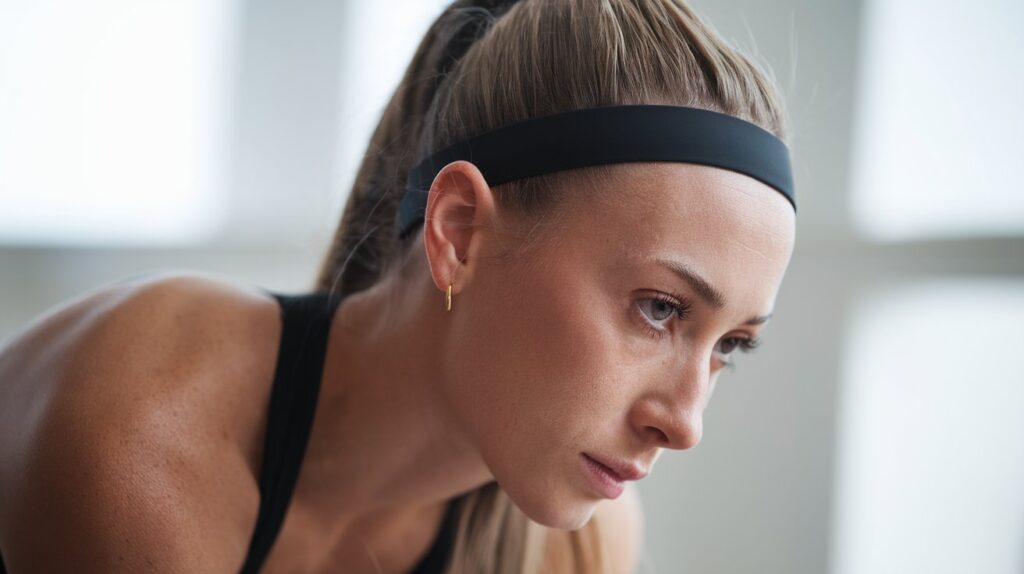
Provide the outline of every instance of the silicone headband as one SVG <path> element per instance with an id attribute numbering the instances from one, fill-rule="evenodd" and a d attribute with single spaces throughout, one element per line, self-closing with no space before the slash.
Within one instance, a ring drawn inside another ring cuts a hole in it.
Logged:
<path id="1" fill-rule="evenodd" d="M 537 117 L 503 126 L 446 147 L 418 162 L 408 173 L 406 192 L 399 207 L 396 223 L 399 237 L 403 239 L 423 220 L 429 190 L 436 175 L 446 165 L 457 160 L 469 160 L 480 170 L 490 186 L 520 179 L 570 169 L 605 164 L 648 161 L 668 161 L 703 164 L 727 169 L 748 175 L 770 186 L 783 194 L 796 211 L 795 196 L 788 147 L 772 133 L 748 121 L 726 114 L 698 108 L 666 105 L 622 105 L 590 108 Z"/>

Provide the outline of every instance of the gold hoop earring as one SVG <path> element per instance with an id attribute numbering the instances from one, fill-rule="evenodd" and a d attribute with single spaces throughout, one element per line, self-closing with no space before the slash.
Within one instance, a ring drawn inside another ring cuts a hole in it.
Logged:
<path id="1" fill-rule="evenodd" d="M 450 283 L 447 289 L 446 300 L 446 310 L 449 311 L 451 310 L 451 302 L 452 298 L 451 294 L 452 284 Z"/>

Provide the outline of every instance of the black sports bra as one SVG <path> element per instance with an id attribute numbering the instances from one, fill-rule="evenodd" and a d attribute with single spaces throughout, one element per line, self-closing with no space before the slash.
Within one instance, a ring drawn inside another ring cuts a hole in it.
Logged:
<path id="1" fill-rule="evenodd" d="M 269 552 L 281 526 L 296 482 L 312 424 L 321 380 L 330 322 L 342 297 L 316 292 L 297 295 L 287 295 L 266 291 L 277 299 L 281 305 L 284 324 L 270 402 L 260 485 L 261 504 L 247 557 L 240 574 L 257 573 Z M 441 574 L 454 538 L 457 498 L 448 503 L 440 530 L 428 552 L 414 568 L 410 574 Z"/>
<path id="2" fill-rule="evenodd" d="M 280 530 L 296 483 L 308 440 L 316 407 L 325 357 L 330 322 L 342 298 L 319 292 L 288 295 L 263 290 L 278 299 L 283 317 L 283 327 L 269 405 L 260 482 L 260 506 L 248 553 L 239 574 L 258 574 Z M 454 537 L 459 497 L 449 501 L 439 532 L 431 547 L 409 574 L 440 574 L 445 566 Z M 0 574 L 7 573 L 0 553 Z"/>

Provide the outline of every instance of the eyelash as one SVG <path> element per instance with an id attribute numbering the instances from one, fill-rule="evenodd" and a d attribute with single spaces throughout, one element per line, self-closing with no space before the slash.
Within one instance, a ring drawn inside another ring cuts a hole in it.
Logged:
<path id="1" fill-rule="evenodd" d="M 675 310 L 675 316 L 681 320 L 688 318 L 693 305 L 686 298 L 676 294 L 668 295 L 659 293 L 652 297 L 645 298 L 640 301 L 656 301 L 666 304 Z M 752 338 L 746 337 L 730 337 L 724 341 L 734 341 L 742 353 L 751 353 L 761 345 L 761 339 L 756 337 Z M 659 340 L 666 332 L 653 326 L 644 313 L 638 309 L 647 332 Z M 723 361 L 724 366 L 731 370 L 735 370 L 735 363 L 731 361 Z"/>

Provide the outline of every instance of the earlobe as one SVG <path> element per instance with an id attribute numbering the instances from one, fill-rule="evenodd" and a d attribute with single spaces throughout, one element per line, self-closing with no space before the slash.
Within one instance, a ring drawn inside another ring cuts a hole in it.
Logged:
<path id="1" fill-rule="evenodd" d="M 445 292 L 452 283 L 452 294 L 458 293 L 471 279 L 485 234 L 480 232 L 493 226 L 494 206 L 492 190 L 477 167 L 468 161 L 460 160 L 447 165 L 436 175 L 429 192 L 424 221 L 423 236 L 424 246 L 433 281 L 439 290 Z"/>

